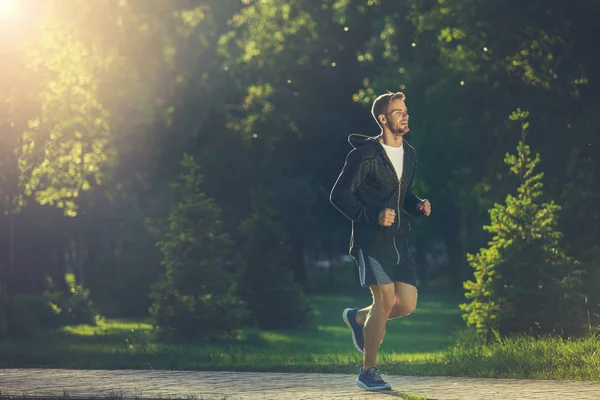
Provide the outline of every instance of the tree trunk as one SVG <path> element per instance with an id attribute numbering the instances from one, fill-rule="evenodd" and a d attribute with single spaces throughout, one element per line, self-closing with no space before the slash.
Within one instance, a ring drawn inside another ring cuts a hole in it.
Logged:
<path id="1" fill-rule="evenodd" d="M 84 272 L 85 256 L 85 244 L 82 235 L 77 241 L 77 264 L 79 273 L 78 274 L 78 284 L 85 287 L 85 279 L 86 277 Z"/>
<path id="2" fill-rule="evenodd" d="M 10 334 L 12 330 L 13 322 L 12 308 L 13 300 L 13 290 L 12 286 L 15 267 L 14 232 L 15 220 L 12 208 L 9 212 L 9 265 L 1 265 L 0 274 L 0 323 L 0 336 L 4 336 Z"/>
<path id="3" fill-rule="evenodd" d="M 450 290 L 462 293 L 465 274 L 465 266 L 464 260 L 466 248 L 463 242 L 464 230 L 466 229 L 457 209 L 455 211 L 448 230 L 446 233 L 446 241 L 448 246 L 448 250 L 450 270 Z"/>
<path id="4" fill-rule="evenodd" d="M 7 281 L 11 282 L 13 277 L 15 273 L 15 215 L 11 205 L 8 206 L 10 207 L 9 214 L 9 267 L 7 275 Z M 10 202 L 12 203 L 12 198 Z"/>
<path id="5" fill-rule="evenodd" d="M 300 284 L 305 290 L 307 286 L 307 276 L 306 269 L 304 263 L 304 259 L 303 255 L 304 249 L 304 239 L 299 235 L 295 237 L 292 252 L 292 258 L 291 262 L 295 280 L 298 284 Z"/>
<path id="6" fill-rule="evenodd" d="M 52 258 L 52 263 L 49 275 L 53 282 L 56 290 L 64 292 L 68 289 L 66 281 L 66 267 L 65 263 L 64 250 L 62 246 L 62 242 L 60 242 L 48 250 L 49 259 Z"/>
<path id="7" fill-rule="evenodd" d="M 333 289 L 334 288 L 336 283 L 335 275 L 335 270 L 338 266 L 338 262 L 331 262 L 328 269 L 327 283 L 328 287 L 329 288 Z M 330 253 L 330 251 L 329 251 L 325 253 L 328 254 L 328 260 L 332 260 L 333 258 Z M 330 247 L 329 246 L 328 250 L 332 248 Z"/>

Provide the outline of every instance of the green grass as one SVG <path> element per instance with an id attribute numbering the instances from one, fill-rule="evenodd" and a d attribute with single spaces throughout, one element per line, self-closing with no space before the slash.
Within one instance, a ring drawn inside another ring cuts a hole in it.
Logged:
<path id="1" fill-rule="evenodd" d="M 208 343 L 162 343 L 156 340 L 151 326 L 145 321 L 119 320 L 100 320 L 97 326 L 83 325 L 65 328 L 27 339 L 13 340 L 0 344 L 0 368 L 13 367 L 52 367 L 86 369 L 150 369 L 323 372 L 356 373 L 362 362 L 362 355 L 353 348 L 350 335 L 341 318 L 341 312 L 345 307 L 366 305 L 370 299 L 366 292 L 360 295 L 311 295 L 319 310 L 317 328 L 312 330 L 264 331 L 250 329 L 241 331 L 236 339 L 216 341 Z M 572 341 L 550 338 L 538 340 L 523 337 L 486 345 L 459 331 L 464 326 L 457 307 L 458 300 L 425 293 L 420 295 L 418 309 L 410 316 L 389 322 L 379 358 L 380 369 L 387 374 L 430 376 L 438 375 L 556 379 L 600 380 L 600 341 L 594 336 Z"/>

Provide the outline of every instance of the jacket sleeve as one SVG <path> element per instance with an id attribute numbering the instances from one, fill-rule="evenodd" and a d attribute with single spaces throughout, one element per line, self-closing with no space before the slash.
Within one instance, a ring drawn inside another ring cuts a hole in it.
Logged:
<path id="1" fill-rule="evenodd" d="M 412 215 L 417 216 L 421 216 L 424 214 L 419 210 L 418 205 L 423 201 L 413 193 L 411 188 L 409 187 L 404 203 L 404 207 L 405 211 Z"/>
<path id="2" fill-rule="evenodd" d="M 378 217 L 380 210 L 368 206 L 363 203 L 357 198 L 356 193 L 362 182 L 366 179 L 370 166 L 370 161 L 363 159 L 355 148 L 348 154 L 343 168 L 331 192 L 330 199 L 331 203 L 343 214 L 351 220 L 357 223 L 365 223 L 374 226 L 378 226 Z"/>
<path id="3" fill-rule="evenodd" d="M 412 191 L 412 187 L 414 180 L 414 174 L 408 186 L 407 193 L 405 197 L 404 206 L 404 210 L 408 213 L 415 216 L 422 216 L 424 215 L 418 207 L 423 200 L 416 196 Z M 416 154 L 414 155 L 415 159 L 416 159 Z"/>

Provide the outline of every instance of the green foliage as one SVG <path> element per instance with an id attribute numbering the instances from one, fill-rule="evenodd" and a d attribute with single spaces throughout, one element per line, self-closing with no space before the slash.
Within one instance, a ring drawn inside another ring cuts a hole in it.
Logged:
<path id="1" fill-rule="evenodd" d="M 600 342 L 597 335 L 593 332 L 585 337 L 576 339 L 564 338 L 554 335 L 546 335 L 539 337 L 521 334 L 486 342 L 474 332 L 469 330 L 460 333 L 459 338 L 454 346 L 448 348 L 443 357 L 447 366 L 446 375 L 458 375 L 478 377 L 517 377 L 523 379 L 597 380 L 592 377 L 600 372 L 600 360 L 597 356 L 600 346 Z"/>
<path id="2" fill-rule="evenodd" d="M 577 44 L 585 37 L 598 32 L 598 27 L 593 21 L 597 20 L 600 10 L 598 2 L 594 0 L 580 0 L 580 9 L 575 10 L 567 3 L 557 0 L 528 3 L 519 8 L 519 14 L 512 11 L 520 4 L 515 0 L 491 3 L 474 0 L 443 0 L 432 4 L 414 0 L 409 2 L 413 8 L 412 19 L 422 36 L 435 35 L 442 62 L 452 69 L 463 72 L 469 78 L 483 77 L 489 81 L 508 77 L 520 81 L 525 85 L 549 90 L 559 87 L 566 94 L 578 95 L 583 87 L 588 83 L 593 70 L 597 68 L 599 60 L 595 55 L 584 52 Z M 510 30 L 509 36 L 503 33 Z"/>
<path id="3" fill-rule="evenodd" d="M 54 311 L 56 311 L 60 319 L 60 325 L 87 324 L 95 325 L 97 313 L 94 308 L 93 303 L 90 299 L 89 290 L 78 284 L 72 283 L 68 285 L 68 292 L 52 291 L 48 291 L 43 294 L 43 298 L 49 302 Z"/>
<path id="4" fill-rule="evenodd" d="M 32 335 L 46 329 L 69 325 L 82 324 L 96 325 L 96 314 L 87 289 L 75 284 L 70 284 L 68 292 L 56 291 L 47 291 L 40 295 L 22 294 L 14 295 L 11 301 L 5 300 L 4 315 L 0 317 L 0 334 L 15 335 Z M 10 327 L 6 323 L 6 318 L 9 314 L 11 318 Z"/>
<path id="5" fill-rule="evenodd" d="M 63 208 L 67 216 L 75 216 L 77 208 L 76 201 L 81 192 L 89 190 L 93 184 L 101 182 L 102 169 L 109 157 L 107 145 L 109 132 L 108 112 L 99 100 L 98 78 L 111 64 L 97 49 L 89 49 L 82 41 L 77 39 L 72 28 L 50 24 L 42 28 L 39 44 L 30 57 L 30 69 L 35 73 L 48 76 L 38 96 L 41 107 L 40 114 L 31 117 L 19 148 L 22 185 L 27 196 L 34 196 L 40 204 L 47 204 Z"/>
<path id="6" fill-rule="evenodd" d="M 223 210 L 223 221 L 232 232 L 249 213 L 248 193 L 260 184 L 274 189 L 274 216 L 288 234 L 293 254 L 284 254 L 300 282 L 303 254 L 347 250 L 347 227 L 325 199 L 347 151 L 347 133 L 377 134 L 368 107 L 375 96 L 386 90 L 405 90 L 411 112 L 411 141 L 420 153 L 416 191 L 434 203 L 435 218 L 412 231 L 417 256 L 425 256 L 434 243 L 446 242 L 456 289 L 465 280 L 464 253 L 483 245 L 476 231 L 486 218 L 485 211 L 506 193 L 494 179 L 513 143 L 505 128 L 506 110 L 518 105 L 531 111 L 539 128 L 527 140 L 546 159 L 544 194 L 562 204 L 560 227 L 568 253 L 585 264 L 590 313 L 598 302 L 592 276 L 598 270 L 600 226 L 598 179 L 598 79 L 594 78 L 600 61 L 589 37 L 599 37 L 598 0 L 582 0 L 578 7 L 556 0 L 523 4 L 514 0 L 499 3 L 462 0 L 388 2 L 356 0 L 182 1 L 114 0 L 102 1 L 72 0 L 67 7 L 56 2 L 47 14 L 44 6 L 13 31 L 10 23 L 2 25 L 0 39 L 0 200 L 6 216 L 20 211 L 65 241 L 49 247 L 52 252 L 77 237 L 76 264 L 98 307 L 101 298 L 111 300 L 116 312 L 131 315 L 147 310 L 149 284 L 159 279 L 161 254 L 154 245 L 164 233 L 160 221 L 166 217 L 170 203 L 165 187 L 177 174 L 177 160 L 188 150 L 202 161 L 206 189 Z M 39 232 L 17 222 L 13 230 L 7 217 L 0 225 L 0 239 L 5 250 L 14 242 L 15 258 L 0 253 L 0 265 L 14 269 L 14 287 L 24 287 L 36 276 L 43 276 L 43 265 L 27 264 L 26 252 L 41 254 L 31 238 Z M 44 222 L 52 207 L 29 214 L 35 201 L 63 208 L 68 215 L 79 214 L 73 221 Z M 200 302 L 204 308 L 213 309 L 209 301 Z"/>
<path id="7" fill-rule="evenodd" d="M 231 331 L 238 326 L 244 310 L 243 304 L 228 293 L 231 280 L 228 270 L 227 253 L 231 245 L 228 235 L 222 232 L 219 218 L 220 208 L 213 200 L 200 191 L 203 177 L 194 158 L 186 154 L 181 163 L 184 171 L 173 185 L 176 195 L 176 200 L 172 207 L 169 217 L 169 230 L 164 240 L 157 244 L 163 255 L 162 265 L 166 268 L 164 279 L 152 286 L 151 296 L 153 303 L 150 309 L 154 324 L 162 329 L 165 333 L 180 337 L 203 337 Z"/>
<path id="8" fill-rule="evenodd" d="M 555 332 L 561 334 L 580 333 L 584 325 L 584 302 L 580 292 L 582 284 L 575 261 L 569 258 L 559 246 L 560 232 L 556 230 L 559 206 L 553 202 L 539 204 L 539 199 L 542 194 L 542 173 L 535 173 L 535 169 L 540 161 L 539 153 L 532 157 L 530 148 L 525 142 L 526 119 L 528 114 L 519 110 L 510 119 L 522 121 L 523 139 L 518 143 L 516 155 L 507 154 L 504 162 L 510 166 L 510 171 L 521 180 L 516 196 L 508 195 L 504 204 L 495 204 L 490 211 L 491 224 L 483 228 L 493 235 L 488 247 L 480 250 L 476 255 L 468 254 L 468 261 L 473 268 L 475 281 L 465 281 L 466 297 L 470 302 L 461 305 L 464 320 L 481 334 L 497 332 L 501 335 L 517 333 L 533 333 L 537 334 Z"/>
<path id="9" fill-rule="evenodd" d="M 250 139 L 259 131 L 264 133 L 263 126 L 282 123 L 283 128 L 297 132 L 297 126 L 282 109 L 283 101 L 289 101 L 292 77 L 295 81 L 296 69 L 300 66 L 309 65 L 310 54 L 314 52 L 313 46 L 319 46 L 319 36 L 315 19 L 321 5 L 303 0 L 275 0 L 266 2 L 250 2 L 230 19 L 232 29 L 222 35 L 219 41 L 219 51 L 224 60 L 225 67 L 240 85 L 243 98 L 235 112 L 230 111 L 227 120 L 227 127 L 241 133 L 245 139 Z M 280 134 L 277 129 L 273 129 L 273 134 L 266 144 L 271 146 Z M 320 55 L 312 58 L 320 63 Z"/>
<path id="10" fill-rule="evenodd" d="M 0 343 L 0 368 L 30 368 L 50 365 L 55 368 L 96 369 L 118 369 L 215 370 L 346 373 L 354 374 L 363 356 L 350 344 L 347 330 L 340 326 L 340 310 L 351 304 L 363 304 L 368 301 L 368 294 L 364 292 L 354 295 L 328 295 L 310 297 L 319 308 L 318 329 L 310 331 L 298 329 L 283 331 L 271 331 L 244 329 L 234 338 L 224 341 L 185 343 L 166 343 L 156 336 L 151 325 L 135 320 L 100 319 L 96 326 L 82 325 L 65 327 L 58 332 L 47 333 L 32 340 L 8 340 Z M 389 374 L 417 376 L 467 376 L 541 379 L 600 380 L 600 339 L 593 334 L 581 339 L 563 339 L 553 336 L 534 338 L 522 335 L 487 343 L 470 331 L 455 334 L 455 329 L 462 325 L 456 300 L 437 290 L 422 293 L 418 309 L 409 317 L 390 321 L 380 354 L 380 360 Z"/>
<path id="11" fill-rule="evenodd" d="M 316 315 L 316 309 L 310 304 L 301 287 L 294 282 L 292 271 L 289 265 L 289 251 L 286 234 L 281 224 L 276 217 L 270 200 L 264 192 L 255 192 L 252 201 L 252 213 L 239 227 L 243 242 L 240 253 L 242 268 L 237 284 L 236 292 L 247 302 L 253 314 L 253 319 L 261 329 L 281 329 L 298 327 L 302 325 L 306 326 L 312 324 Z"/>
<path id="12" fill-rule="evenodd" d="M 586 264 L 582 263 L 581 268 L 584 272 L 583 277 L 583 291 L 586 297 L 585 299 L 586 305 L 588 329 L 600 332 L 600 292 L 598 289 L 598 282 L 600 282 L 600 264 L 596 263 L 588 263 Z"/>
<path id="13" fill-rule="evenodd" d="M 20 294 L 14 296 L 10 305 L 11 309 L 12 321 L 10 334 L 15 335 L 33 334 L 41 329 L 60 326 L 60 314 L 61 310 L 45 296 Z"/>

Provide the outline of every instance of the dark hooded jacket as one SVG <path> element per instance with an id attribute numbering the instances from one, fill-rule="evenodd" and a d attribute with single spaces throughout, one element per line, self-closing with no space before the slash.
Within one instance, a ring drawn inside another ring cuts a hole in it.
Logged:
<path id="1" fill-rule="evenodd" d="M 331 192 L 330 199 L 331 203 L 348 218 L 352 221 L 352 232 L 350 246 L 350 254 L 354 255 L 356 248 L 361 248 L 370 256 L 391 259 L 400 257 L 398 250 L 401 236 L 405 238 L 410 229 L 408 215 L 423 215 L 417 207 L 422 200 L 413 194 L 411 189 L 415 176 L 418 163 L 415 149 L 403 140 L 404 160 L 402 178 L 399 182 L 392 163 L 377 137 L 371 137 L 352 133 L 347 139 L 354 148 L 348 154 L 343 168 Z M 396 217 L 393 225 L 389 227 L 380 226 L 378 222 L 379 213 L 386 208 L 395 209 Z"/>

